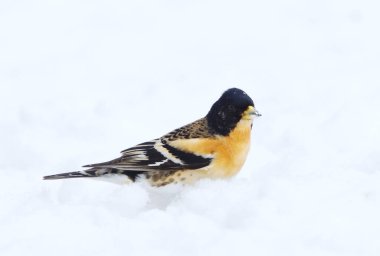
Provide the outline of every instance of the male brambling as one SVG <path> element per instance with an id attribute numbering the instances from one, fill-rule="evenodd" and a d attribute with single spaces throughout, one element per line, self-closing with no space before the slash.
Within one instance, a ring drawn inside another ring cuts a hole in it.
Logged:
<path id="1" fill-rule="evenodd" d="M 236 174 L 241 168 L 245 162 L 250 145 L 250 139 L 253 117 L 261 115 L 256 111 L 252 99 L 243 91 L 235 87 L 224 92 L 222 96 L 215 102 L 206 116 L 194 122 L 173 131 L 157 139 L 136 145 L 121 152 L 122 156 L 111 161 L 83 166 L 89 168 L 81 171 L 57 174 L 43 177 L 47 180 L 88 177 L 97 177 L 114 174 L 125 175 L 133 182 L 139 179 L 146 179 L 152 186 L 162 186 L 171 183 L 192 183 L 202 178 L 227 178 Z"/>

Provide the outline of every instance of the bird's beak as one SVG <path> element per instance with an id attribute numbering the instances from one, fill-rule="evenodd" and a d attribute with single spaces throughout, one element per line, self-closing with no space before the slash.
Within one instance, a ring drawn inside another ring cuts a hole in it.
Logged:
<path id="1" fill-rule="evenodd" d="M 262 115 L 252 106 L 250 106 L 249 109 L 249 113 L 250 115 L 254 115 L 259 117 Z"/>

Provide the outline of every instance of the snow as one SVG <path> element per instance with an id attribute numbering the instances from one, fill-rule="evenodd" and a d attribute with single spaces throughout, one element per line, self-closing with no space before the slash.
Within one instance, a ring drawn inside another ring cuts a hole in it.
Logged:
<path id="1" fill-rule="evenodd" d="M 83 1 L 12 1 L 2 0 L 0 7 L 0 255 L 269 255 L 378 256 L 380 252 L 380 103 L 380 47 L 378 2 L 369 0 L 359 1 L 212 1 Z M 251 152 L 242 170 L 234 179 L 223 181 L 204 180 L 192 186 L 173 185 L 153 189 L 144 183 L 121 185 L 85 179 L 48 182 L 41 179 L 42 175 L 79 170 L 82 165 L 112 159 L 123 149 L 154 138 L 203 116 L 223 91 L 231 87 L 241 87 L 254 99 L 257 109 L 264 115 L 254 122 Z"/>

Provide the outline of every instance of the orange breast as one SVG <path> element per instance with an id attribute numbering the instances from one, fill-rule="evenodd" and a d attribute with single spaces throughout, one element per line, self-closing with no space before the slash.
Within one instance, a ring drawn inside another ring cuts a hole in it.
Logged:
<path id="1" fill-rule="evenodd" d="M 252 124 L 251 120 L 241 120 L 234 129 L 228 136 L 219 136 L 215 138 L 199 139 L 193 139 L 173 141 L 172 140 L 171 145 L 187 152 L 196 152 L 200 155 L 209 155 L 215 157 L 211 164 L 211 165 L 202 169 L 205 176 L 217 178 L 224 178 L 233 176 L 241 169 L 246 159 L 250 145 L 251 124 Z M 200 169 L 195 172 L 201 171 Z"/>

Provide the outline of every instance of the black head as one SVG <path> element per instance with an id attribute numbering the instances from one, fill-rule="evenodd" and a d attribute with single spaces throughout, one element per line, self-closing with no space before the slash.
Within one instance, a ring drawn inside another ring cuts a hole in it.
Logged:
<path id="1" fill-rule="evenodd" d="M 214 103 L 206 117 L 210 128 L 216 133 L 222 135 L 228 135 L 235 127 L 249 107 L 254 107 L 253 100 L 243 91 L 237 88 L 231 88 L 224 92 L 222 96 Z"/>

